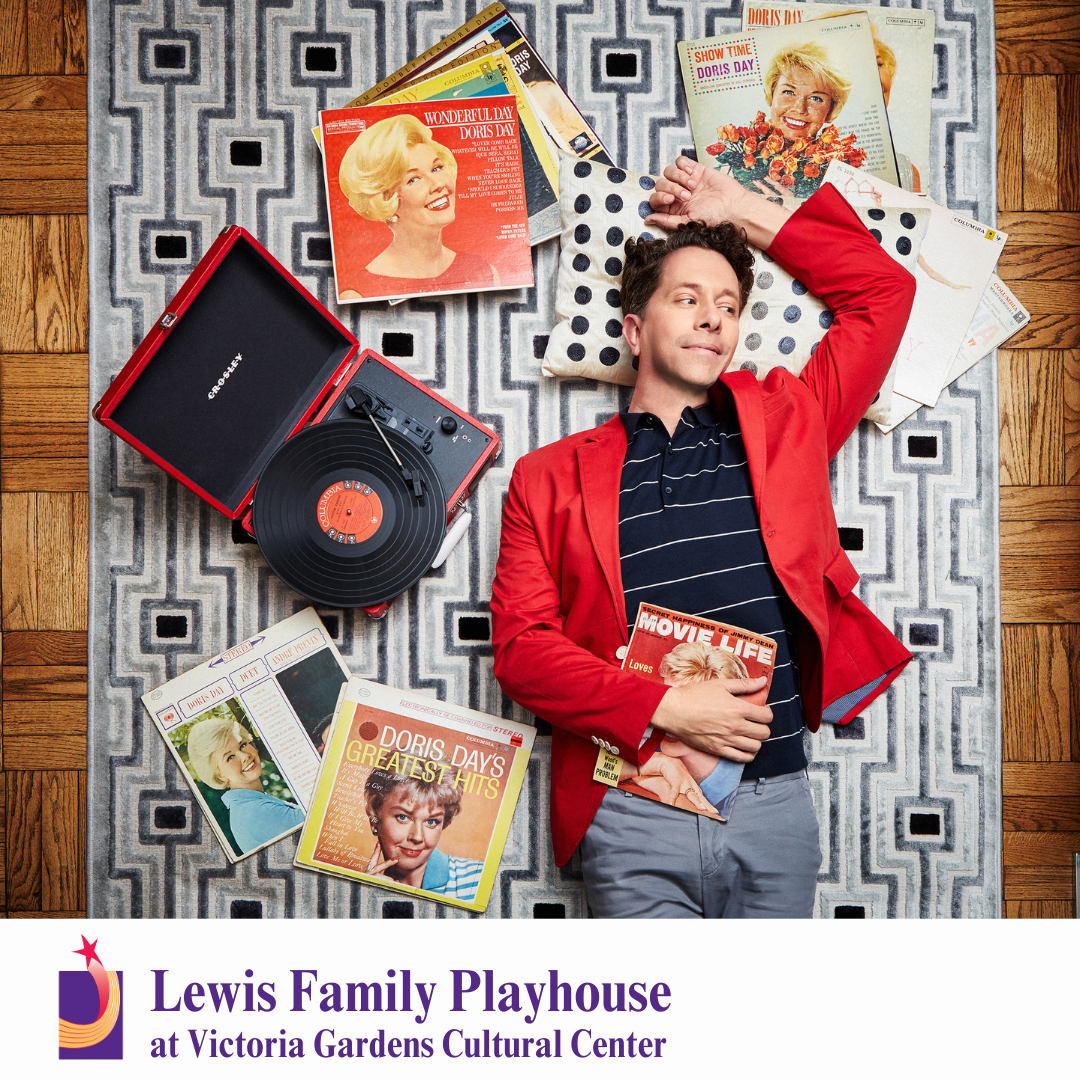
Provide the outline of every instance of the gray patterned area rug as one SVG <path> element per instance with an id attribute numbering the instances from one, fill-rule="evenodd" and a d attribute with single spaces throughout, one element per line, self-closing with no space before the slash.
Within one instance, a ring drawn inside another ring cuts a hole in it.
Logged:
<path id="1" fill-rule="evenodd" d="M 816 908 L 819 917 L 996 917 L 1000 912 L 996 379 L 989 359 L 886 437 L 864 423 L 834 462 L 833 496 L 864 600 L 910 645 L 917 659 L 882 698 L 844 730 L 827 725 L 807 742 L 825 853 Z M 457 0 L 103 0 L 90 6 L 91 399 L 96 401 L 222 227 L 243 224 L 333 311 L 326 211 L 317 152 L 308 132 L 321 108 L 340 106 L 471 17 L 484 4 Z M 230 866 L 140 704 L 139 694 L 304 607 L 222 517 L 128 447 L 91 425 L 92 489 L 89 912 L 94 917 L 257 916 L 465 917 L 457 910 L 294 870 L 292 839 Z M 558 242 L 534 248 L 535 289 L 342 308 L 336 312 L 361 339 L 501 433 L 504 453 L 472 499 L 472 531 L 446 564 L 398 599 L 380 623 L 348 610 L 321 612 L 349 666 L 357 674 L 533 723 L 503 696 L 492 674 L 487 615 L 504 495 L 515 459 L 541 445 L 604 420 L 626 399 L 614 386 L 541 376 L 544 341 L 552 326 Z M 508 6 L 624 168 L 655 173 L 693 144 L 676 62 L 676 42 L 739 29 L 739 6 L 688 0 L 524 0 Z M 995 165 L 994 20 L 991 5 L 938 0 L 931 192 L 939 201 L 993 223 Z M 554 866 L 548 835 L 549 742 L 542 730 L 486 917 L 585 917 L 579 870 Z M 609 71 L 605 58 L 612 51 L 633 57 Z"/>

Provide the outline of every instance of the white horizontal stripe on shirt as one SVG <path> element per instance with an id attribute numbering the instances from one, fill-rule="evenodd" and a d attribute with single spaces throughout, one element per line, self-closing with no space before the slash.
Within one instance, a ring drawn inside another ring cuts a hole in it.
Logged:
<path id="1" fill-rule="evenodd" d="M 620 558 L 625 559 L 676 544 L 727 537 L 741 534 L 758 532 L 757 528 L 751 528 L 713 534 L 708 534 L 697 537 L 687 537 L 667 542 L 633 552 L 623 553 Z"/>
<path id="2" fill-rule="evenodd" d="M 699 574 L 694 574 L 675 579 L 664 581 L 656 582 L 631 589 L 625 590 L 626 595 L 636 591 L 641 591 L 645 589 L 651 589 L 692 580 L 697 580 L 707 577 L 750 568 L 756 566 L 766 565 L 761 561 Z"/>

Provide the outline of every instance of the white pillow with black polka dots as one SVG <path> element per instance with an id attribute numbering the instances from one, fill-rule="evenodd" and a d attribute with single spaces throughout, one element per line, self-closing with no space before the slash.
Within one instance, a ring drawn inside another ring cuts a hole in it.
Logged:
<path id="1" fill-rule="evenodd" d="M 555 305 L 558 321 L 549 337 L 542 366 L 543 374 L 580 377 L 627 385 L 636 382 L 636 363 L 622 335 L 622 313 L 619 291 L 621 284 L 624 243 L 630 237 L 662 237 L 667 231 L 642 223 L 651 211 L 647 200 L 655 184 L 653 178 L 565 155 L 560 166 L 561 251 Z"/>
<path id="2" fill-rule="evenodd" d="M 833 322 L 833 313 L 799 281 L 784 270 L 764 252 L 755 249 L 755 282 L 740 318 L 740 339 L 732 361 L 731 370 L 752 370 L 760 380 L 773 368 L 782 367 L 798 375 Z M 929 222 L 930 210 L 924 207 L 910 208 L 854 208 L 871 232 L 893 258 L 914 273 L 922 240 Z M 889 411 L 894 371 L 891 367 L 887 379 L 865 415 L 868 419 L 886 421 L 882 414 Z"/>

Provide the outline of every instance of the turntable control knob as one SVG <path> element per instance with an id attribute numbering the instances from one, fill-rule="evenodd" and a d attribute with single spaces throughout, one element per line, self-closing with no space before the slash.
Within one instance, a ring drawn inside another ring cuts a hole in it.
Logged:
<path id="1" fill-rule="evenodd" d="M 440 422 L 441 431 L 447 435 L 452 434 L 456 431 L 458 425 L 454 416 L 450 415 L 444 415 Z"/>

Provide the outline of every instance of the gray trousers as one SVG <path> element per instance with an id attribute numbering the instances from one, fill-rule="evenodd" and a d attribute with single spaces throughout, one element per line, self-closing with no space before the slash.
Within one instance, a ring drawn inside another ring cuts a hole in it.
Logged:
<path id="1" fill-rule="evenodd" d="M 722 823 L 612 788 L 606 794 L 579 848 L 590 909 L 595 918 L 811 918 L 821 857 L 817 821 L 805 771 L 740 783 L 729 821 Z"/>

